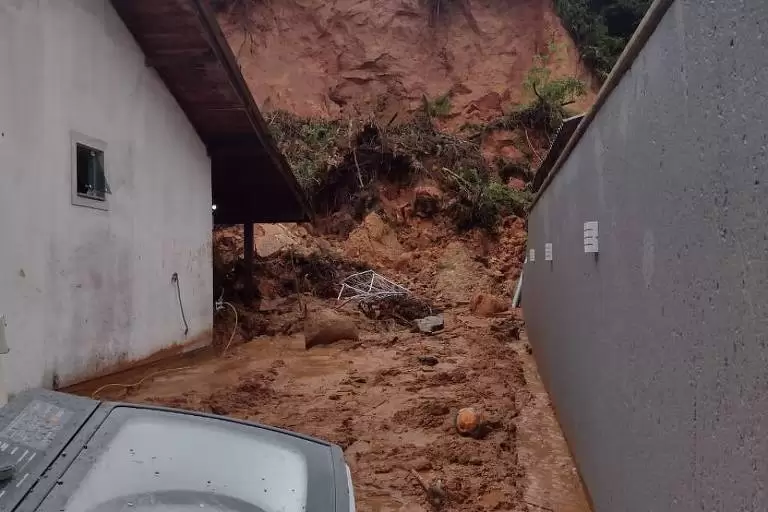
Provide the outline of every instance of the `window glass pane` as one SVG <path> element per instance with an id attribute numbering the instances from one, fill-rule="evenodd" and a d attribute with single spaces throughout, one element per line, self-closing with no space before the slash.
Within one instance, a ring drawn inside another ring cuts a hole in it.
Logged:
<path id="1" fill-rule="evenodd" d="M 109 189 L 106 179 L 104 167 L 104 155 L 102 151 L 79 144 L 76 145 L 77 185 L 77 194 L 93 199 L 104 201 L 106 193 L 109 193 Z"/>
<path id="2" fill-rule="evenodd" d="M 76 148 L 77 181 L 77 191 L 78 195 L 87 195 L 89 188 L 90 181 L 89 172 L 89 156 L 88 158 L 89 148 L 78 144 Z"/>
<path id="3" fill-rule="evenodd" d="M 94 163 L 96 180 L 96 189 L 101 192 L 103 198 L 104 194 L 111 193 L 106 177 L 104 166 L 104 153 L 101 151 L 97 151 L 94 159 Z"/>

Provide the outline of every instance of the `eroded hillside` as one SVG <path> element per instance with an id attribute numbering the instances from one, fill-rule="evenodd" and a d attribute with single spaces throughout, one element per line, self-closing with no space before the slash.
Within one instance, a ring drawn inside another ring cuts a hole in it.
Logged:
<path id="1" fill-rule="evenodd" d="M 448 95 L 451 106 L 442 124 L 455 128 L 466 122 L 481 122 L 500 115 L 506 108 L 522 103 L 526 94 L 523 84 L 537 54 L 556 49 L 549 64 L 554 76 L 575 76 L 591 84 L 591 76 L 579 62 L 578 52 L 554 11 L 551 0 L 476 0 L 460 2 L 441 1 L 437 13 L 433 7 L 439 3 L 416 0 L 283 0 L 277 1 L 239 0 L 220 2 L 220 19 L 257 102 L 266 110 L 283 109 L 301 116 L 348 117 L 375 112 L 382 120 L 417 110 L 425 98 L 430 100 Z M 588 105 L 593 95 L 588 93 L 573 110 L 579 110 Z"/>

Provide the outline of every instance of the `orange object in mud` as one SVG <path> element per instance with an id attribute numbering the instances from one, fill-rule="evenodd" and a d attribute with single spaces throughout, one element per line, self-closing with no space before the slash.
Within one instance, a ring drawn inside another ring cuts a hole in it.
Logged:
<path id="1" fill-rule="evenodd" d="M 480 431 L 482 424 L 482 414 L 473 408 L 463 408 L 458 411 L 455 423 L 457 431 L 464 436 L 476 436 Z"/>

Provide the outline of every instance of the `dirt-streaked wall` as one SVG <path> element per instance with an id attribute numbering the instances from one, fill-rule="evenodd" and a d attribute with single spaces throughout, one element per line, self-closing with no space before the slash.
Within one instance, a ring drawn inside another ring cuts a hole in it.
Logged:
<path id="1" fill-rule="evenodd" d="M 13 393 L 32 387 L 65 385 L 143 358 L 175 344 L 205 339 L 212 326 L 211 167 L 206 150 L 185 114 L 160 80 L 108 0 L 4 0 L 0 2 L 0 315 L 6 315 L 9 354 L 2 357 L 5 371 L 0 383 Z M 112 192 L 99 209 L 75 205 L 80 199 L 73 190 L 73 148 L 76 138 L 97 139 L 104 150 L 105 171 Z M 180 292 L 189 330 L 187 335 L 172 274 L 179 275 Z"/>
<path id="2" fill-rule="evenodd" d="M 768 301 L 768 3 L 761 2 L 707 2 L 676 0 L 531 212 L 529 246 L 536 250 L 536 261 L 526 265 L 523 305 L 535 355 L 597 512 L 698 511 L 768 510 Z M 599 221 L 599 256 L 584 253 L 583 231 L 585 221 Z M 545 243 L 553 243 L 553 262 L 544 261 Z"/>

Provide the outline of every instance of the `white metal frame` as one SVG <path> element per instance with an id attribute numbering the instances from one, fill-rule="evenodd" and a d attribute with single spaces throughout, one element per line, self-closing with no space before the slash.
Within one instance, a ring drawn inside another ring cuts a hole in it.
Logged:
<path id="1" fill-rule="evenodd" d="M 376 300 L 389 297 L 409 295 L 411 292 L 404 287 L 384 277 L 372 270 L 356 273 L 349 276 L 342 281 L 340 291 L 336 300 L 345 302 L 356 301 L 364 302 Z"/>

